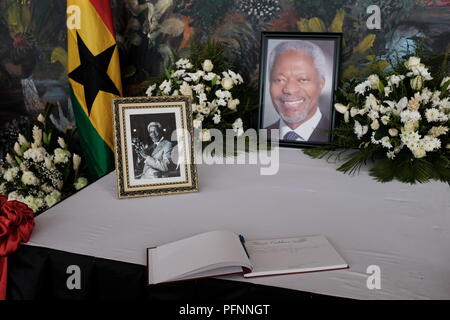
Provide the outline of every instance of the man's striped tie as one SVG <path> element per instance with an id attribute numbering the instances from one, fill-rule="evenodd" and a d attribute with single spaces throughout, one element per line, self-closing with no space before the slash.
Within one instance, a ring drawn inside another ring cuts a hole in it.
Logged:
<path id="1" fill-rule="evenodd" d="M 304 139 L 302 139 L 300 135 L 293 131 L 290 131 L 284 135 L 283 140 L 294 141 L 296 141 L 300 139 L 302 141 L 304 141 Z"/>

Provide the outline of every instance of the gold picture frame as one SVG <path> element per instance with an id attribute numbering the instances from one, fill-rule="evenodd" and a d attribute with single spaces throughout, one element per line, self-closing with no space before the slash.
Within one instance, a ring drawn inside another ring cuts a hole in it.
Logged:
<path id="1" fill-rule="evenodd" d="M 186 193 L 199 191 L 197 169 L 194 160 L 194 132 L 192 119 L 191 98 L 184 96 L 164 96 L 160 97 L 141 97 L 119 98 L 113 99 L 113 117 L 116 169 L 118 198 L 125 198 Z"/>

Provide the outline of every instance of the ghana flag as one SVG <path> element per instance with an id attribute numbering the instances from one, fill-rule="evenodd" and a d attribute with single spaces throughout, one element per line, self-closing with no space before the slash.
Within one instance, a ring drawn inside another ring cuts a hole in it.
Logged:
<path id="1" fill-rule="evenodd" d="M 109 0 L 67 0 L 68 7 L 75 6 L 79 9 L 79 26 L 75 29 L 68 29 L 68 73 L 71 99 L 83 150 L 85 159 L 92 174 L 97 177 L 101 177 L 112 170 L 114 166 L 112 115 L 112 98 L 121 96 L 122 90 L 120 71 L 119 56 L 112 19 L 111 6 Z"/>

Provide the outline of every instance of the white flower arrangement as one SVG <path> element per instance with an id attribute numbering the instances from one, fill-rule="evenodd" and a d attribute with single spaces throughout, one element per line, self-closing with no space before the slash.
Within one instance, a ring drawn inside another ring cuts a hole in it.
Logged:
<path id="1" fill-rule="evenodd" d="M 55 137 L 52 126 L 46 122 L 45 116 L 39 115 L 36 123 L 31 130 L 32 142 L 28 141 L 24 134 L 19 134 L 13 149 L 5 158 L 5 162 L 0 164 L 0 194 L 7 195 L 9 200 L 14 200 L 22 202 L 29 206 L 36 214 L 46 209 L 51 207 L 72 193 L 88 184 L 87 179 L 81 176 L 80 170 L 82 161 L 80 156 L 69 151 L 67 142 L 61 137 Z"/>
<path id="2" fill-rule="evenodd" d="M 433 77 L 428 68 L 419 57 L 409 57 L 405 62 L 393 67 L 393 72 L 388 76 L 372 75 L 360 83 L 355 83 L 346 91 L 342 90 L 343 100 L 335 104 L 335 110 L 343 116 L 343 121 L 335 130 L 337 139 L 333 145 L 327 148 L 319 148 L 305 153 L 317 158 L 335 150 L 354 147 L 358 151 L 351 155 L 349 160 L 337 170 L 347 172 L 354 172 L 365 162 L 372 159 L 380 159 L 369 173 L 382 183 L 394 179 L 410 183 L 423 182 L 433 179 L 444 181 L 450 181 L 450 140 L 449 136 L 450 118 L 450 77 L 438 76 Z"/>
<path id="3" fill-rule="evenodd" d="M 231 70 L 224 71 L 219 74 L 214 71 L 215 67 L 211 60 L 205 59 L 200 65 L 202 69 L 194 70 L 194 64 L 188 59 L 184 58 L 178 60 L 175 64 L 175 70 L 167 70 L 164 80 L 159 84 L 155 83 L 149 86 L 146 92 L 147 96 L 154 96 L 183 95 L 192 97 L 193 122 L 194 128 L 203 128 L 200 139 L 208 142 L 211 138 L 209 130 L 213 128 L 224 129 L 230 128 L 234 130 L 238 135 L 242 135 L 244 131 L 244 124 L 238 113 L 241 102 L 238 98 L 235 98 L 234 90 L 245 82 L 241 75 Z M 232 114 L 236 114 L 235 118 Z"/>

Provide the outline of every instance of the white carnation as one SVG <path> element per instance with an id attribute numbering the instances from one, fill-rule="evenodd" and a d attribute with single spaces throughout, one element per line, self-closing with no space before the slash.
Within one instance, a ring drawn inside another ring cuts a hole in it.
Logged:
<path id="1" fill-rule="evenodd" d="M 47 206 L 48 207 L 50 208 L 51 207 L 58 203 L 61 199 L 61 194 L 59 191 L 55 190 L 53 191 L 45 197 L 45 202 Z"/>
<path id="2" fill-rule="evenodd" d="M 44 200 L 40 198 L 34 197 L 30 195 L 26 197 L 25 198 L 23 201 L 33 212 L 37 212 L 40 208 L 44 206 Z"/>
<path id="3" fill-rule="evenodd" d="M 420 120 L 421 118 L 421 116 L 419 112 L 417 111 L 413 111 L 405 110 L 400 113 L 401 121 L 403 123 L 409 122 L 411 121 L 416 122 Z"/>
<path id="4" fill-rule="evenodd" d="M 74 186 L 76 190 L 79 190 L 86 186 L 88 184 L 88 180 L 87 179 L 83 177 L 80 177 L 75 181 Z"/>
<path id="5" fill-rule="evenodd" d="M 400 134 L 400 137 L 403 144 L 407 146 L 410 150 L 412 150 L 417 147 L 421 137 L 417 131 L 412 131 L 414 132 L 404 132 Z"/>
<path id="6" fill-rule="evenodd" d="M 428 135 L 426 135 L 421 141 L 422 148 L 427 152 L 431 152 L 433 151 L 441 148 L 441 142 L 438 138 Z"/>
<path id="7" fill-rule="evenodd" d="M 35 176 L 33 172 L 29 171 L 27 171 L 23 173 L 21 180 L 25 185 L 38 185 L 39 183 L 39 179 Z"/>
<path id="8" fill-rule="evenodd" d="M 31 148 L 26 151 L 25 150 L 24 157 L 26 159 L 30 159 L 34 161 L 35 162 L 42 162 L 44 161 L 46 156 L 47 156 L 47 151 L 42 147 L 38 147 L 40 148 Z"/>
<path id="9" fill-rule="evenodd" d="M 70 157 L 71 157 L 71 153 L 67 150 L 59 149 L 61 148 L 56 148 L 54 151 L 54 162 L 55 164 L 62 163 L 66 163 L 68 162 Z"/>
<path id="10" fill-rule="evenodd" d="M 447 119 L 446 115 L 435 108 L 430 108 L 425 111 L 425 115 L 428 122 L 435 122 L 446 121 Z"/>
<path id="11" fill-rule="evenodd" d="M 8 169 L 4 172 L 3 176 L 6 181 L 10 182 L 14 180 L 19 172 L 19 168 L 17 167 L 13 167 Z"/>
<path id="12" fill-rule="evenodd" d="M 388 124 L 390 120 L 390 116 L 389 115 L 385 115 L 381 117 L 381 122 L 385 125 L 387 125 Z"/>

